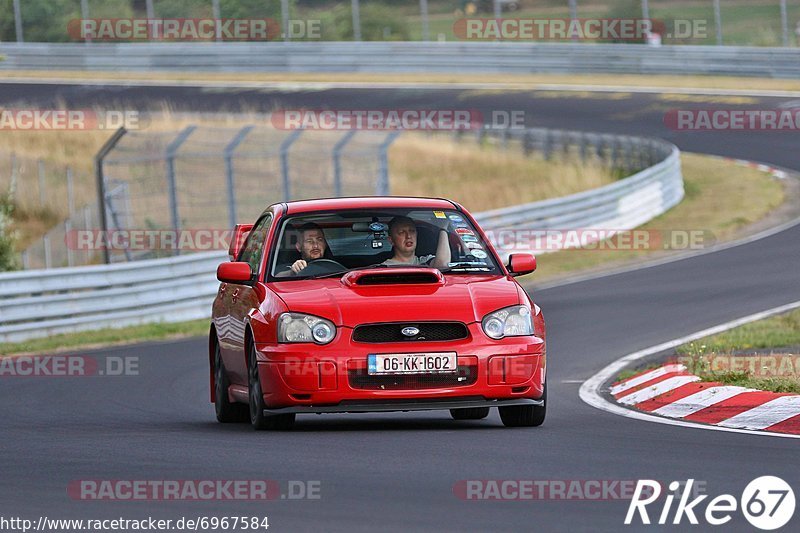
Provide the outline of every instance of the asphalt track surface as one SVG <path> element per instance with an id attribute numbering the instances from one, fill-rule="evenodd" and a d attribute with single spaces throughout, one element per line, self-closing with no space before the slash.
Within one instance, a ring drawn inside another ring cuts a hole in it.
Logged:
<path id="1" fill-rule="evenodd" d="M 115 378 L 1 378 L 0 461 L 0 516 L 74 518 L 240 516 L 269 516 L 273 531 L 405 530 L 614 531 L 623 528 L 626 501 L 465 501 L 454 496 L 453 485 L 464 479 L 595 480 L 701 480 L 712 497 L 726 492 L 738 498 L 748 481 L 763 475 L 778 475 L 800 491 L 797 440 L 682 428 L 623 418 L 588 407 L 578 397 L 579 383 L 619 356 L 746 315 L 800 299 L 800 225 L 756 242 L 655 267 L 542 290 L 533 289 L 534 300 L 543 307 L 548 324 L 550 399 L 547 422 L 540 428 L 506 429 L 495 412 L 484 422 L 455 422 L 446 413 L 301 416 L 293 433 L 255 433 L 246 425 L 218 425 L 208 402 L 206 341 L 202 339 L 107 349 L 93 356 L 139 356 L 140 375 Z M 709 107 L 709 103 L 670 103 L 657 95 L 637 94 L 616 97 L 561 94 L 475 92 L 454 90 L 334 90 L 299 92 L 19 85 L 0 87 L 0 106 L 24 101 L 41 107 L 59 101 L 76 106 L 110 102 L 143 109 L 165 99 L 178 108 L 213 110 L 269 109 L 273 106 L 439 108 L 461 107 L 526 111 L 529 125 L 662 136 L 682 149 L 757 160 L 800 170 L 796 133 L 676 133 L 665 128 L 661 119 L 666 108 Z M 87 502 L 72 500 L 65 490 L 70 481 L 84 479 L 235 479 L 320 480 L 320 500 L 266 502 Z M 739 512 L 724 530 L 753 530 Z M 634 530 L 688 530 L 685 517 L 682 526 L 632 526 Z M 785 100 L 762 97 L 748 107 L 774 107 Z M 797 515 L 786 529 L 798 525 Z"/>

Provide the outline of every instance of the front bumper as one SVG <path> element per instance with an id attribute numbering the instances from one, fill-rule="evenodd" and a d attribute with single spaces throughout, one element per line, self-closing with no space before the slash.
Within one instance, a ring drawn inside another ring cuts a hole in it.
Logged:
<path id="1" fill-rule="evenodd" d="M 265 404 L 269 413 L 405 411 L 494 406 L 501 406 L 497 401 L 510 402 L 501 405 L 524 405 L 541 398 L 544 390 L 546 361 L 544 341 L 536 336 L 508 338 L 497 341 L 486 337 L 478 323 L 468 325 L 469 335 L 466 339 L 454 341 L 385 343 L 360 343 L 351 341 L 352 328 L 338 328 L 336 339 L 328 345 L 256 343 L 257 357 Z M 441 382 L 410 379 L 369 380 L 365 375 L 368 354 L 421 353 L 426 352 L 457 352 L 460 375 L 463 371 L 465 378 L 445 379 Z"/>
<path id="2" fill-rule="evenodd" d="M 438 410 L 469 408 L 515 406 L 521 405 L 544 406 L 544 400 L 521 398 L 502 400 L 490 400 L 478 398 L 457 398 L 448 400 L 432 401 L 413 401 L 403 400 L 384 402 L 361 403 L 350 401 L 344 401 L 337 405 L 329 406 L 296 406 L 263 410 L 265 415 L 270 415 L 292 413 L 315 413 L 319 414 L 326 413 L 347 413 L 415 411 Z"/>

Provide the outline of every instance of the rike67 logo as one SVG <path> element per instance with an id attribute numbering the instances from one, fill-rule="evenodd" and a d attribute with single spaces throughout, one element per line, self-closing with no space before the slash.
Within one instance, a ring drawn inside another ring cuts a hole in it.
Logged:
<path id="1" fill-rule="evenodd" d="M 676 481 L 671 482 L 668 487 L 669 491 L 658 514 L 652 518 L 659 525 L 673 524 L 679 526 L 684 518 L 691 524 L 696 525 L 700 523 L 698 517 L 703 518 L 707 524 L 717 526 L 727 524 L 739 509 L 750 524 L 759 530 L 775 530 L 787 524 L 792 518 L 795 508 L 795 496 L 791 486 L 782 479 L 774 476 L 762 476 L 751 481 L 745 488 L 739 500 L 729 494 L 722 494 L 704 503 L 709 495 L 696 495 L 690 501 L 694 479 L 689 479 L 684 483 Z M 627 526 L 633 523 L 651 524 L 651 516 L 648 512 L 648 506 L 652 504 L 650 511 L 658 511 L 659 504 L 655 504 L 662 496 L 662 485 L 656 480 L 639 480 L 636 487 L 624 521 Z M 678 502 L 673 511 L 673 504 L 677 498 Z"/>

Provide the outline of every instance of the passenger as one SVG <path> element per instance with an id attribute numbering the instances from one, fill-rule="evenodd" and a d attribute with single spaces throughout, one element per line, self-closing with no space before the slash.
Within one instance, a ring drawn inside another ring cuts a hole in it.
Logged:
<path id="1" fill-rule="evenodd" d="M 393 246 L 394 257 L 386 260 L 383 264 L 392 266 L 405 265 L 427 265 L 440 269 L 449 267 L 451 255 L 447 230 L 443 227 L 439 228 L 436 255 L 416 256 L 417 240 L 417 229 L 413 220 L 405 216 L 396 216 L 389 223 L 388 237 Z M 446 220 L 442 223 L 447 224 Z"/>

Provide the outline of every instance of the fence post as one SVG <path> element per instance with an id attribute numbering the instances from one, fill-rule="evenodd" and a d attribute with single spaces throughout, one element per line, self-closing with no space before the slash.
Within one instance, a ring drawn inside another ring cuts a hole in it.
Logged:
<path id="1" fill-rule="evenodd" d="M 281 10 L 282 30 L 284 34 L 284 41 L 290 41 L 289 22 L 289 16 L 290 18 L 289 9 L 289 0 L 281 0 Z"/>
<path id="2" fill-rule="evenodd" d="M 169 200 L 172 225 L 172 229 L 176 230 L 180 229 L 180 222 L 178 208 L 176 179 L 174 162 L 177 151 L 194 131 L 197 127 L 190 125 L 180 132 L 174 140 L 167 146 L 165 154 L 167 176 L 169 191 Z M 175 255 L 179 255 L 179 251 L 176 246 Z"/>
<path id="3" fill-rule="evenodd" d="M 721 15 L 720 0 L 714 0 L 713 3 L 715 23 L 716 35 L 716 45 L 722 45 L 723 43 L 722 26 Z"/>
<path id="4" fill-rule="evenodd" d="M 354 37 L 354 41 L 361 41 L 362 39 L 361 29 L 359 0 L 351 0 L 352 21 L 353 27 Z"/>
<path id="5" fill-rule="evenodd" d="M 83 20 L 86 20 L 90 17 L 89 13 L 89 9 L 88 0 L 81 0 L 80 4 L 81 12 L 81 16 Z M 87 34 L 84 39 L 85 43 L 91 43 L 92 40 L 90 35 Z"/>
<path id="6" fill-rule="evenodd" d="M 40 206 L 44 206 L 45 202 L 45 165 L 43 159 L 38 159 L 37 162 L 38 182 Z"/>
<path id="7" fill-rule="evenodd" d="M 333 149 L 334 183 L 334 197 L 342 197 L 341 155 L 341 153 L 345 147 L 355 135 L 357 130 L 350 130 L 336 143 Z"/>
<path id="8" fill-rule="evenodd" d="M 90 231 L 91 223 L 91 215 L 89 205 L 83 207 L 84 229 L 88 232 Z M 91 260 L 91 247 L 87 247 L 85 254 L 85 264 L 89 264 Z"/>
<path id="9" fill-rule="evenodd" d="M 251 125 L 241 128 L 224 150 L 224 154 L 228 194 L 229 227 L 232 228 L 236 225 L 237 219 L 237 215 L 233 158 L 234 152 L 245 138 L 252 130 L 254 126 Z"/>
<path id="10" fill-rule="evenodd" d="M 9 188 L 9 194 L 12 199 L 14 198 L 17 184 L 18 176 L 18 167 L 17 163 L 16 154 L 12 152 L 11 157 L 11 172 Z"/>
<path id="11" fill-rule="evenodd" d="M 386 138 L 379 148 L 379 173 L 377 187 L 377 194 L 380 196 L 387 196 L 390 194 L 390 190 L 388 162 L 388 149 L 401 133 L 400 131 L 392 131 Z"/>
<path id="12" fill-rule="evenodd" d="M 420 0 L 420 11 L 422 22 L 422 41 L 430 41 L 429 13 L 428 6 L 428 0 Z"/>
<path id="13" fill-rule="evenodd" d="M 280 150 L 281 167 L 284 197 L 284 201 L 290 201 L 291 197 L 291 185 L 289 173 L 289 162 L 288 160 L 289 150 L 294 142 L 302 135 L 303 131 L 302 129 L 296 129 L 281 143 Z"/>
<path id="14" fill-rule="evenodd" d="M 780 0 L 781 23 L 782 29 L 782 46 L 787 47 L 790 45 L 789 40 L 788 17 L 787 12 L 787 4 L 786 0 Z"/>
<path id="15" fill-rule="evenodd" d="M 22 21 L 21 9 L 19 0 L 13 0 L 13 6 L 15 22 L 16 40 L 19 44 L 20 43 L 24 42 L 23 28 Z"/>
<path id="16" fill-rule="evenodd" d="M 43 243 L 45 264 L 45 268 L 48 269 L 52 268 L 52 259 L 51 254 L 50 239 L 48 235 L 44 235 L 42 239 L 43 239 Z"/>
<path id="17" fill-rule="evenodd" d="M 95 171 L 96 183 L 98 194 L 98 204 L 99 210 L 98 215 L 103 235 L 107 237 L 107 232 L 108 226 L 105 205 L 105 183 L 103 166 L 105 157 L 109 154 L 128 131 L 122 126 L 106 142 L 95 156 Z M 105 265 L 110 263 L 110 252 L 107 247 L 104 247 L 103 253 Z"/>
<path id="18" fill-rule="evenodd" d="M 73 243 L 77 241 L 75 238 L 71 238 L 70 234 L 72 230 L 72 224 L 69 218 L 64 221 L 65 238 L 65 242 L 67 249 L 67 258 L 68 266 L 70 267 L 74 266 L 74 258 Z"/>
<path id="19" fill-rule="evenodd" d="M 71 217 L 74 211 L 74 192 L 73 173 L 71 167 L 67 167 L 66 170 L 67 194 L 68 211 L 68 215 Z"/>

